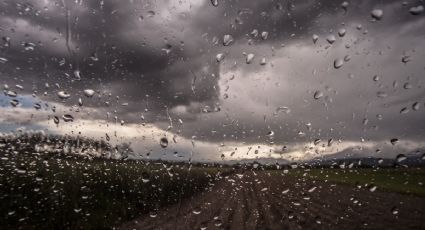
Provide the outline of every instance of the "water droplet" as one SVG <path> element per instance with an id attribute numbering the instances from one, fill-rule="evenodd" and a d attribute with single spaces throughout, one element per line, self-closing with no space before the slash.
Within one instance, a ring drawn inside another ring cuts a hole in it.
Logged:
<path id="1" fill-rule="evenodd" d="M 376 20 L 381 20 L 383 17 L 383 10 L 379 9 L 375 9 L 371 11 L 371 15 L 373 19 L 374 18 Z"/>
<path id="2" fill-rule="evenodd" d="M 317 187 L 314 186 L 312 187 L 307 191 L 310 193 L 314 192 L 315 191 Z"/>
<path id="3" fill-rule="evenodd" d="M 13 91 L 8 91 L 6 92 L 7 96 L 12 97 L 16 97 L 17 96 L 17 92 Z"/>
<path id="4" fill-rule="evenodd" d="M 344 28 L 342 28 L 338 30 L 338 34 L 340 37 L 344 37 L 346 33 L 346 29 Z"/>
<path id="5" fill-rule="evenodd" d="M 255 56 L 254 54 L 250 53 L 246 55 L 246 64 L 250 64 L 253 60 Z"/>
<path id="6" fill-rule="evenodd" d="M 261 37 L 264 41 L 265 40 L 268 38 L 268 32 L 264 31 L 261 33 Z"/>
<path id="7" fill-rule="evenodd" d="M 11 101 L 10 99 L 10 104 L 14 107 L 16 107 L 20 104 L 18 100 L 16 99 L 12 99 Z"/>
<path id="8" fill-rule="evenodd" d="M 156 13 L 154 11 L 150 10 L 147 12 L 147 17 L 151 17 L 150 18 L 155 16 Z"/>
<path id="9" fill-rule="evenodd" d="M 322 222 L 321 221 L 321 217 L 319 216 L 317 216 L 315 217 L 315 221 L 317 224 L 321 224 Z"/>
<path id="10" fill-rule="evenodd" d="M 314 34 L 313 33 L 312 39 L 314 44 L 318 41 L 319 37 L 318 35 Z"/>
<path id="11" fill-rule="evenodd" d="M 223 45 L 225 46 L 229 46 L 234 41 L 232 36 L 228 34 L 226 35 L 224 35 L 223 38 Z"/>
<path id="12" fill-rule="evenodd" d="M 397 207 L 393 207 L 391 210 L 391 212 L 393 215 L 397 215 L 399 212 Z"/>
<path id="13" fill-rule="evenodd" d="M 88 97 L 92 97 L 95 93 L 95 91 L 91 89 L 86 89 L 83 91 L 85 96 Z"/>
<path id="14" fill-rule="evenodd" d="M 369 189 L 370 192 L 372 192 L 376 191 L 377 187 L 378 186 L 371 186 Z"/>
<path id="15" fill-rule="evenodd" d="M 59 91 L 57 94 L 58 97 L 63 100 L 68 99 L 71 95 L 68 93 L 64 91 Z"/>
<path id="16" fill-rule="evenodd" d="M 409 108 L 405 107 L 400 110 L 400 114 L 406 114 L 410 111 Z"/>
<path id="17" fill-rule="evenodd" d="M 344 62 L 344 60 L 340 58 L 338 58 L 334 60 L 334 68 L 337 69 L 341 68 L 343 66 Z"/>
<path id="18" fill-rule="evenodd" d="M 224 58 L 226 56 L 222 53 L 220 53 L 216 55 L 216 58 L 217 62 L 221 62 Z"/>
<path id="19" fill-rule="evenodd" d="M 277 108 L 276 111 L 277 112 L 283 112 L 287 114 L 288 114 L 292 111 L 291 110 L 289 107 L 283 106 L 281 106 Z"/>
<path id="20" fill-rule="evenodd" d="M 98 61 L 99 59 L 96 52 L 93 52 L 91 56 L 90 57 L 91 60 L 94 61 Z"/>
<path id="21" fill-rule="evenodd" d="M 358 30 L 362 30 L 363 27 L 362 24 L 358 24 L 357 26 L 356 24 L 356 29 Z"/>
<path id="22" fill-rule="evenodd" d="M 144 183 L 148 183 L 150 181 L 150 177 L 149 173 L 145 172 L 142 172 L 141 176 L 143 184 Z"/>
<path id="23" fill-rule="evenodd" d="M 314 95 L 314 99 L 317 99 L 315 100 L 322 98 L 324 96 L 322 91 L 319 90 L 315 92 Z"/>
<path id="24" fill-rule="evenodd" d="M 373 77 L 373 81 L 375 81 L 375 82 L 379 81 L 379 76 L 378 75 L 374 75 Z"/>
<path id="25" fill-rule="evenodd" d="M 341 8 L 345 10 L 346 11 L 347 11 L 349 4 L 347 1 L 345 1 L 341 4 Z"/>
<path id="26" fill-rule="evenodd" d="M 215 7 L 217 7 L 219 5 L 219 1 L 217 0 L 211 0 L 211 4 Z"/>
<path id="27" fill-rule="evenodd" d="M 196 216 L 197 215 L 201 214 L 201 209 L 199 208 L 195 208 L 192 210 L 192 214 L 193 212 Z"/>
<path id="28" fill-rule="evenodd" d="M 79 70 L 75 70 L 74 73 L 74 77 L 77 79 L 81 79 L 81 74 Z"/>
<path id="29" fill-rule="evenodd" d="M 41 105 L 39 103 L 35 103 L 33 107 L 37 110 L 40 110 L 41 109 Z"/>
<path id="30" fill-rule="evenodd" d="M 33 51 L 35 49 L 36 45 L 33 43 L 29 42 L 25 42 L 24 45 L 24 49 L 27 51 Z"/>
<path id="31" fill-rule="evenodd" d="M 327 38 L 326 39 L 329 44 L 333 44 L 336 40 L 335 36 L 331 34 L 332 35 L 327 36 Z"/>
<path id="32" fill-rule="evenodd" d="M 380 91 L 378 92 L 377 93 L 377 97 L 380 98 L 384 98 L 388 96 L 388 94 L 386 92 Z"/>
<path id="33" fill-rule="evenodd" d="M 390 140 L 391 144 L 394 145 L 398 143 L 399 141 L 399 139 L 395 138 L 394 138 Z"/>
<path id="34" fill-rule="evenodd" d="M 273 131 L 269 131 L 266 135 L 270 137 L 274 136 L 274 132 Z"/>
<path id="35" fill-rule="evenodd" d="M 423 5 L 419 5 L 415 7 L 411 7 L 409 11 L 412 15 L 419 15 L 423 13 L 424 11 L 424 7 Z"/>
<path id="36" fill-rule="evenodd" d="M 54 116 L 54 122 L 55 124 L 59 124 L 60 120 L 58 116 Z"/>
<path id="37" fill-rule="evenodd" d="M 162 137 L 160 140 L 160 145 L 162 148 L 166 148 L 168 145 L 168 139 L 166 137 Z"/>
<path id="38" fill-rule="evenodd" d="M 420 108 L 420 103 L 419 102 L 415 102 L 412 106 L 412 108 L 414 111 L 418 111 Z"/>
<path id="39" fill-rule="evenodd" d="M 64 121 L 65 122 L 73 122 L 74 118 L 73 116 L 69 114 L 66 114 L 62 116 L 62 118 Z"/>
<path id="40" fill-rule="evenodd" d="M 344 62 L 347 62 L 351 60 L 351 56 L 350 55 L 346 55 L 345 57 L 344 55 Z"/>
<path id="41" fill-rule="evenodd" d="M 9 60 L 3 57 L 0 57 L 0 63 L 4 64 L 5 63 Z"/>
<path id="42" fill-rule="evenodd" d="M 214 218 L 214 226 L 219 227 L 222 225 L 222 221 L 220 219 L 219 220 L 217 216 L 217 219 L 215 216 Z"/>
<path id="43" fill-rule="evenodd" d="M 82 211 L 81 207 L 80 209 L 74 209 L 74 212 L 77 213 L 81 212 Z"/>
<path id="44" fill-rule="evenodd" d="M 404 89 L 412 89 L 413 88 L 412 84 L 408 83 L 405 83 L 403 86 Z"/>
<path id="45" fill-rule="evenodd" d="M 152 218 L 156 218 L 158 214 L 154 211 L 151 211 L 149 214 L 150 217 Z"/>
<path id="46" fill-rule="evenodd" d="M 402 63 L 406 64 L 406 63 L 411 61 L 410 56 L 406 55 L 404 57 L 403 55 L 401 62 L 402 60 Z"/>
<path id="47" fill-rule="evenodd" d="M 396 157 L 396 161 L 399 163 L 407 159 L 407 157 L 403 154 L 398 154 Z"/>

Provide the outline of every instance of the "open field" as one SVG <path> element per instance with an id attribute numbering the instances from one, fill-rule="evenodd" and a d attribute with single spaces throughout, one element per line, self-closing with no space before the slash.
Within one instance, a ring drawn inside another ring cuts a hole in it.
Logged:
<path id="1" fill-rule="evenodd" d="M 367 228 L 372 229 L 424 229 L 425 225 L 422 221 L 425 217 L 425 196 L 424 192 L 425 168 L 402 168 L 304 169 L 270 170 L 195 166 L 187 164 L 97 159 L 91 159 L 66 155 L 8 153 L 0 155 L 0 226 L 4 229 L 52 229 L 59 226 L 64 229 L 109 229 L 116 227 L 123 229 L 332 229 L 346 228 L 351 229 Z"/>
<path id="2" fill-rule="evenodd" d="M 210 189 L 188 199 L 180 205 L 170 206 L 159 211 L 157 216 L 153 217 L 145 215 L 123 225 L 120 229 L 424 229 L 425 208 L 425 197 L 411 195 L 379 189 L 372 191 L 368 188 L 354 186 L 356 177 L 348 178 L 352 174 L 347 175 L 349 183 L 336 183 L 325 180 L 317 175 L 321 171 L 296 169 L 286 174 L 279 170 L 257 171 L 241 171 L 231 175 Z M 396 170 L 390 174 L 396 174 L 400 171 Z M 367 170 L 363 173 L 373 174 Z"/>
<path id="3" fill-rule="evenodd" d="M 64 229 L 89 229 L 110 228 L 142 214 L 153 213 L 162 206 L 172 204 L 203 190 L 220 178 L 219 168 L 202 168 L 192 167 L 188 171 L 188 165 L 168 165 L 160 163 L 152 164 L 147 164 L 143 162 L 94 159 L 66 156 L 61 157 L 23 154 L 1 154 L 0 167 L 0 223 L 1 229 L 29 228 L 36 229 L 52 229 L 59 226 Z"/>
<path id="4" fill-rule="evenodd" d="M 397 169 L 389 168 L 374 169 L 370 168 L 362 168 L 360 169 L 312 169 L 307 171 L 301 170 L 292 170 L 291 173 L 298 176 L 305 174 L 308 178 L 327 181 L 342 184 L 348 184 L 367 188 L 373 191 L 374 189 L 392 192 L 396 192 L 406 194 L 411 194 L 425 197 L 425 168 L 401 168 Z"/>

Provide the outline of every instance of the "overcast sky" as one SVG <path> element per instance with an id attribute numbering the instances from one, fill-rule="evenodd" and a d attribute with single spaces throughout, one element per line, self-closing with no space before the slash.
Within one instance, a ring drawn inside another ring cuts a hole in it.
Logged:
<path id="1" fill-rule="evenodd" d="M 425 87 L 425 16 L 423 1 L 350 1 L 253 1 L 218 1 L 217 7 L 209 0 L 176 1 L 112 0 L 50 0 L 14 1 L 0 0 L 0 78 L 5 94 L 0 96 L 0 132 L 11 132 L 18 128 L 64 134 L 79 134 L 104 139 L 107 132 L 112 138 L 111 142 L 130 141 L 134 149 L 144 157 L 150 152 L 150 157 L 209 160 L 231 160 L 260 157 L 269 157 L 293 160 L 345 154 L 392 157 L 400 153 L 410 153 L 425 146 Z M 53 123 L 53 116 L 61 117 L 65 114 L 72 114 L 74 122 Z M 165 150 L 159 146 L 159 138 L 166 136 L 170 144 Z M 93 97 L 87 97 L 83 92 L 88 89 L 95 90 Z M 62 91 L 70 95 L 66 100 L 57 95 Z M 16 108 L 9 102 L 14 99 L 20 101 Z M 389 143 L 394 138 L 400 139 L 396 146 Z M 40 111 L 33 108 L 38 103 L 41 107 Z"/>

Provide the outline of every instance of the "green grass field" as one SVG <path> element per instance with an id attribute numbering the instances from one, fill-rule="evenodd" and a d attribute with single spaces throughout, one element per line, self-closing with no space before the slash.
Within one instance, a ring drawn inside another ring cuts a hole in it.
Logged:
<path id="1" fill-rule="evenodd" d="M 331 182 L 370 187 L 377 186 L 377 190 L 388 191 L 421 196 L 425 196 L 425 168 L 385 168 L 375 169 L 369 168 L 347 169 L 333 169 L 327 168 L 325 169 L 290 170 L 291 175 L 301 176 L 306 172 L 306 176 L 312 179 L 322 180 Z"/>
<path id="2" fill-rule="evenodd" d="M 65 156 L 60 157 L 50 156 L 41 156 L 26 154 L 0 154 L 0 225 L 2 229 L 30 228 L 43 229 L 52 229 L 60 227 L 62 229 L 107 229 L 138 216 L 143 213 L 150 213 L 154 216 L 155 210 L 162 206 L 178 202 L 182 198 L 190 196 L 206 188 L 217 179 L 223 169 L 190 167 L 186 164 L 166 165 L 161 163 L 147 164 L 143 162 L 94 159 L 95 160 Z"/>

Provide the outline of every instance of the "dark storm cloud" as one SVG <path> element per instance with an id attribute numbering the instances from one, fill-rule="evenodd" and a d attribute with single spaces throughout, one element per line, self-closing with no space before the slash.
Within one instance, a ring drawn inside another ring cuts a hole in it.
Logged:
<path id="1" fill-rule="evenodd" d="M 139 106 L 145 105 L 146 95 L 150 97 L 150 109 L 154 111 L 161 110 L 166 106 L 171 107 L 180 104 L 188 104 L 192 101 L 207 102 L 214 99 L 216 92 L 210 89 L 215 88 L 215 80 L 210 75 L 218 76 L 216 63 L 210 57 L 202 56 L 189 50 L 191 45 L 200 42 L 200 34 L 194 35 L 196 40 L 183 41 L 171 38 L 156 36 L 152 38 L 145 37 L 156 33 L 159 25 L 150 22 L 161 15 L 154 15 L 151 19 L 147 16 L 139 23 L 139 12 L 132 12 L 132 5 L 128 3 L 106 1 L 102 7 L 98 3 L 88 2 L 80 6 L 72 1 L 67 1 L 64 6 L 60 3 L 56 5 L 47 4 L 50 10 L 37 9 L 37 5 L 18 6 L 14 3 L 7 3 L 3 16 L 12 20 L 24 19 L 36 28 L 40 27 L 39 34 L 51 29 L 63 41 L 66 37 L 66 28 L 68 22 L 70 27 L 70 52 L 66 49 L 58 54 L 57 50 L 47 49 L 52 42 L 48 40 L 38 41 L 30 36 L 25 36 L 26 31 L 13 32 L 14 28 L 4 28 L 5 35 L 11 38 L 10 46 L 3 48 L 9 62 L 3 69 L 3 75 L 12 75 L 17 76 L 26 89 L 44 89 L 44 82 L 52 84 L 56 82 L 60 83 L 63 89 L 73 94 L 81 95 L 84 88 L 92 88 L 100 90 L 112 91 L 113 96 L 119 95 L 121 102 L 134 105 L 130 108 L 140 110 Z M 137 42 L 127 42 L 122 35 L 123 29 L 136 30 Z M 25 51 L 20 43 L 25 41 L 34 43 L 38 46 L 32 51 Z M 104 103 L 94 103 L 87 101 L 87 106 L 104 107 Z M 74 70 L 79 70 L 82 78 L 78 81 L 74 75 Z M 76 104 L 77 97 L 72 97 L 66 104 Z M 58 100 L 53 92 L 51 97 L 46 100 Z M 140 15 L 147 13 L 149 8 L 140 10 Z M 67 23 L 66 17 L 67 9 L 70 13 Z M 61 59 L 65 59 L 65 64 L 59 65 Z M 41 11 L 37 17 L 33 15 L 39 10 Z M 136 22 L 143 25 L 134 25 Z M 39 75 L 35 80 L 34 75 Z M 169 31 L 165 29 L 164 34 Z M 25 7 L 29 7 L 27 12 Z"/>
<path id="2" fill-rule="evenodd" d="M 399 112 L 403 107 L 411 107 L 414 102 L 423 100 L 423 81 L 418 80 L 423 71 L 421 63 L 423 59 L 424 30 L 412 30 L 408 28 L 423 24 L 424 15 L 412 16 L 408 10 L 414 3 L 404 6 L 398 1 L 352 1 L 346 13 L 341 7 L 342 1 L 221 1 L 218 7 L 213 7 L 209 1 L 177 4 L 172 1 L 119 1 L 81 1 L 81 5 L 74 1 L 52 2 L 32 1 L 32 8 L 12 1 L 2 1 L 1 22 L 12 22 L 1 26 L 1 35 L 11 37 L 10 46 L 3 45 L 0 56 L 8 59 L 7 64 L 0 64 L 1 82 L 11 85 L 20 84 L 25 87 L 24 93 L 48 91 L 48 95 L 40 99 L 72 105 L 77 104 L 78 96 L 83 98 L 85 107 L 90 107 L 97 111 L 90 114 L 91 118 L 103 118 L 108 110 L 127 122 L 139 122 L 140 114 L 144 113 L 148 122 L 156 123 L 165 130 L 169 124 L 165 111 L 167 106 L 174 121 L 181 117 L 185 122 L 180 128 L 182 135 L 212 142 L 233 141 L 252 143 L 294 143 L 333 138 L 359 141 L 363 139 L 384 140 L 397 135 L 407 139 L 421 139 L 425 129 L 422 110 L 401 116 Z M 223 73 L 237 71 L 241 73 L 229 86 L 229 100 L 223 100 Z M 348 54 L 353 57 L 337 74 L 332 71 L 333 59 Z M 410 92 L 391 88 L 394 80 L 413 83 L 415 87 Z M 381 21 L 373 22 L 369 12 L 375 8 L 383 9 L 385 15 Z M 82 90 L 92 88 L 100 92 L 102 96 L 90 99 L 84 98 Z M 66 90 L 74 96 L 62 103 L 55 94 L 58 90 Z M 260 69 L 258 62 L 264 56 L 275 61 L 274 66 Z M 256 56 L 255 63 L 246 66 L 243 52 L 253 52 Z M 322 90 L 328 98 L 316 102 L 311 98 L 315 90 Z M 231 34 L 235 40 L 230 46 L 222 46 L 224 34 Z M 291 110 L 290 114 L 275 113 L 278 106 L 288 106 Z M 331 32 L 337 39 L 332 48 L 325 40 Z M 412 61 L 403 66 L 401 59 L 405 52 L 412 56 Z M 37 47 L 32 51 L 26 50 L 21 42 L 33 42 Z M 225 62 L 218 64 L 215 59 L 217 53 L 226 53 Z M 346 39 L 338 38 L 337 31 L 343 27 L 347 29 Z M 376 98 L 377 91 L 386 91 L 390 96 L 381 100 Z M 66 46 L 67 24 L 70 28 L 70 53 Z M 289 52 L 292 46 L 307 47 L 308 51 Z M 311 69 L 317 65 L 319 76 L 311 79 Z M 374 74 L 382 74 L 381 81 L 375 84 L 371 79 Z M 311 37 L 315 33 L 321 37 L 314 47 Z M 246 76 L 257 75 L 262 78 L 256 83 Z M 81 72 L 81 80 L 76 80 L 74 74 L 77 69 Z M 292 66 L 297 72 L 282 76 Z M 351 82 L 346 79 L 349 73 L 357 75 Z M 265 30 L 269 37 L 264 41 L 260 34 Z M 275 132 L 274 138 L 265 136 L 271 129 Z M 250 34 L 255 28 L 260 33 L 256 38 Z M 383 73 L 390 67 L 396 68 L 397 72 Z M 378 113 L 384 117 L 382 121 L 375 120 Z M 59 83 L 62 89 L 55 89 L 53 83 Z M 46 82 L 51 85 L 50 90 L 43 87 Z M 361 31 L 354 28 L 359 24 L 363 25 Z M 214 37 L 218 38 L 218 44 L 212 43 Z M 381 39 L 389 38 L 387 46 Z M 352 47 L 343 52 L 347 43 Z M 281 90 L 271 86 L 281 84 Z M 21 26 L 23 22 L 29 23 L 29 27 Z M 245 93 L 244 89 L 257 90 Z M 65 65 L 58 64 L 65 58 Z M 369 123 L 362 124 L 366 117 Z M 307 123 L 313 124 L 308 130 Z M 301 65 L 303 60 L 310 61 Z"/>

